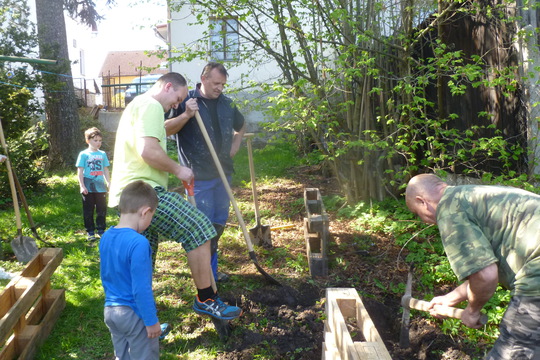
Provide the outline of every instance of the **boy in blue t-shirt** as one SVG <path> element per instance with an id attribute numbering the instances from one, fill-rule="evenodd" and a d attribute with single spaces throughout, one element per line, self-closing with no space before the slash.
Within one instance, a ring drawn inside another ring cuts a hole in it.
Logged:
<path id="1" fill-rule="evenodd" d="M 118 225 L 112 227 L 105 232 L 99 243 L 101 279 L 105 294 L 104 320 L 111 333 L 116 359 L 125 360 L 148 360 L 159 359 L 159 337 L 162 333 L 162 327 L 158 319 L 152 288 L 152 251 L 148 240 L 141 234 L 150 224 L 158 203 L 158 198 L 154 188 L 142 181 L 136 181 L 127 185 L 121 193 L 119 204 L 120 217 Z"/>
<path id="2" fill-rule="evenodd" d="M 100 237 L 103 234 L 106 228 L 107 203 L 106 198 L 108 190 L 110 184 L 109 163 L 106 153 L 100 150 L 102 142 L 102 135 L 99 129 L 94 127 L 85 131 L 85 138 L 89 148 L 80 152 L 76 164 L 78 172 L 78 179 L 80 187 L 80 192 L 82 196 L 84 227 L 85 226 L 87 232 L 89 241 L 96 241 L 95 230 Z M 94 208 L 96 213 L 96 220 L 94 224 Z"/>

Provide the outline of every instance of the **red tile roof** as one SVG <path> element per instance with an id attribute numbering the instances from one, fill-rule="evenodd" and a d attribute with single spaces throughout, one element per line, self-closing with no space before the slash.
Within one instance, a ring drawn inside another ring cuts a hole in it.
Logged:
<path id="1" fill-rule="evenodd" d="M 101 75 L 106 76 L 134 76 L 150 74 L 164 74 L 170 71 L 166 68 L 160 67 L 160 65 L 165 64 L 168 58 L 166 52 L 162 54 L 160 51 L 148 51 L 140 50 L 138 51 L 116 51 L 108 53 L 101 70 Z M 145 67 L 155 68 L 149 72 Z"/>

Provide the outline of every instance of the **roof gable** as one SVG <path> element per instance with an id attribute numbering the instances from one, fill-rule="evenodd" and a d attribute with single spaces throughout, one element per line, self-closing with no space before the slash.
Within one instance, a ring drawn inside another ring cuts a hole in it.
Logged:
<path id="1" fill-rule="evenodd" d="M 104 76 L 137 76 L 151 73 L 154 74 L 164 74 L 168 72 L 168 69 L 159 66 L 167 61 L 167 56 L 159 58 L 156 54 L 162 54 L 162 52 L 156 51 L 149 51 L 139 50 L 137 51 L 114 51 L 107 54 L 101 69 L 101 74 Z M 149 72 L 143 68 L 149 67 L 156 68 L 150 72 Z"/>

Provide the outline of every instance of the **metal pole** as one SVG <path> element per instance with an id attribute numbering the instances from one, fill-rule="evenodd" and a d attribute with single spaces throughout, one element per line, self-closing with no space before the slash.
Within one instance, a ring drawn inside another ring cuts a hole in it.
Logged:
<path id="1" fill-rule="evenodd" d="M 55 65 L 59 62 L 57 60 L 39 59 L 35 59 L 23 57 L 7 56 L 0 55 L 0 61 L 15 62 L 21 62 L 32 63 L 50 65 Z"/>

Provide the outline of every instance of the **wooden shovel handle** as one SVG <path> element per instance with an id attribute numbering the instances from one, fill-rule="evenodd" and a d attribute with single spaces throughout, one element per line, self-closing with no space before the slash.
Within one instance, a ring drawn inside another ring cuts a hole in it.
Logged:
<path id="1" fill-rule="evenodd" d="M 254 249 L 251 241 L 250 236 L 231 189 L 225 174 L 207 131 L 203 121 L 198 111 L 196 111 L 195 116 L 202 134 L 206 142 L 218 171 L 235 212 L 237 218 L 243 232 L 244 238 L 249 252 L 253 253 Z"/>
<path id="2" fill-rule="evenodd" d="M 0 140 L 6 156 L 7 157 L 6 162 L 5 160 L 8 173 L 8 177 L 10 185 L 12 195 L 13 203 L 16 219 L 17 230 L 19 236 L 22 235 L 22 225 L 19 207 L 16 188 L 15 186 L 10 159 L 7 146 L 4 135 L 2 125 L 0 120 Z"/>
<path id="3" fill-rule="evenodd" d="M 413 298 L 410 296 L 404 296 L 402 299 L 402 306 L 412 309 L 429 312 L 430 302 Z M 462 315 L 465 309 L 463 309 L 441 305 L 435 305 L 434 308 L 435 311 L 442 316 L 453 318 L 461 320 Z M 487 316 L 483 313 L 480 319 L 480 324 L 485 325 L 487 322 Z"/>
<path id="4" fill-rule="evenodd" d="M 258 196 L 256 186 L 255 172 L 253 156 L 251 136 L 250 135 L 247 139 L 248 156 L 250 173 L 251 180 L 252 186 L 252 192 L 254 203 L 254 207 L 257 226 L 260 226 L 260 218 L 259 211 Z"/>

